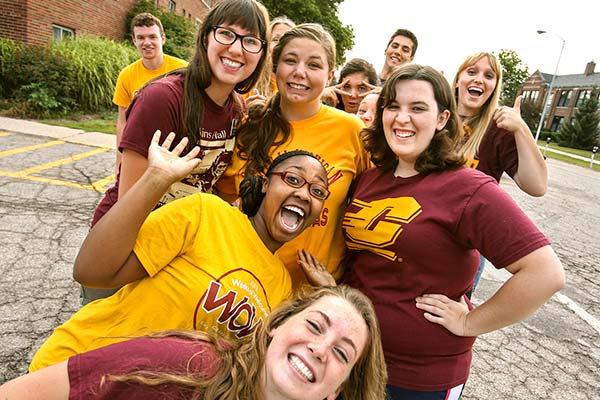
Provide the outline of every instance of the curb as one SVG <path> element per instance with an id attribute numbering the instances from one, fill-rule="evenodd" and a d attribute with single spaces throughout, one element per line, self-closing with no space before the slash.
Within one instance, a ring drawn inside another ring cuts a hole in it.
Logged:
<path id="1" fill-rule="evenodd" d="M 109 134 L 97 132 L 87 132 L 83 130 L 57 126 L 48 125 L 34 121 L 3 117 L 0 117 L 0 130 L 11 132 L 52 138 L 62 140 L 73 143 L 105 148 L 116 149 L 115 136 Z"/>

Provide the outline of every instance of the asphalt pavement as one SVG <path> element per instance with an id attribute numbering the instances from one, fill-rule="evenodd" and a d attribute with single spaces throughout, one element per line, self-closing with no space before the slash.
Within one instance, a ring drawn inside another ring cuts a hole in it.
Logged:
<path id="1" fill-rule="evenodd" d="M 113 180 L 114 136 L 40 124 L 36 122 L 0 117 L 0 294 L 0 382 L 25 373 L 30 358 L 55 327 L 80 308 L 78 285 L 72 280 L 72 264 L 80 245 L 88 230 L 92 214 L 105 189 Z M 524 195 L 509 178 L 503 178 L 502 187 L 509 192 L 550 239 L 567 272 L 567 286 L 531 317 L 516 325 L 479 337 L 475 345 L 471 375 L 462 398 L 466 400 L 517 399 L 595 399 L 600 397 L 600 172 L 549 159 L 550 180 L 547 194 L 540 199 Z M 488 265 L 474 297 L 475 304 L 479 304 L 492 295 L 509 275 Z"/>

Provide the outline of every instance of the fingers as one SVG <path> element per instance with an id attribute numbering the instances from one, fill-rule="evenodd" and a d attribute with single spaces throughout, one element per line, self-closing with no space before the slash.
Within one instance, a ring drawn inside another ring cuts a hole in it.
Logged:
<path id="1" fill-rule="evenodd" d="M 175 133 L 174 132 L 170 132 L 167 136 L 163 142 L 161 146 L 166 149 L 170 149 L 172 143 L 175 137 Z"/>
<path id="2" fill-rule="evenodd" d="M 520 114 L 521 105 L 522 99 L 522 95 L 519 95 L 515 100 L 515 102 L 513 106 L 513 108 L 516 112 Z"/>
<path id="3" fill-rule="evenodd" d="M 350 79 L 348 78 L 345 79 L 345 80 L 338 84 L 333 87 L 336 88 L 340 89 L 345 85 L 348 83 L 349 83 Z"/>
<path id="4" fill-rule="evenodd" d="M 160 130 L 156 130 L 153 135 L 151 141 L 151 145 L 154 144 L 158 145 L 158 144 L 160 140 L 161 132 Z"/>

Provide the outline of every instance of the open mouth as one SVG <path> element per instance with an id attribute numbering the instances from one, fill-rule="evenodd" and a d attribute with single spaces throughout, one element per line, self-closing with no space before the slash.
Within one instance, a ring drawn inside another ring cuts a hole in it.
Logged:
<path id="1" fill-rule="evenodd" d="M 305 91 L 310 89 L 306 86 L 298 84 L 293 83 L 289 83 L 287 84 L 290 88 L 298 90 L 303 90 Z"/>
<path id="2" fill-rule="evenodd" d="M 394 135 L 398 138 L 402 139 L 409 138 L 415 136 L 415 132 L 413 131 L 404 131 L 396 130 L 395 132 L 394 130 Z"/>
<path id="3" fill-rule="evenodd" d="M 226 58 L 222 58 L 221 60 L 223 64 L 224 65 L 229 68 L 237 69 L 241 68 L 242 64 L 242 63 L 237 62 Z"/>
<path id="4" fill-rule="evenodd" d="M 469 94 L 473 96 L 479 97 L 483 95 L 483 91 L 481 88 L 475 87 L 471 87 L 467 89 Z"/>
<path id="5" fill-rule="evenodd" d="M 312 383 L 316 382 L 315 381 L 314 375 L 310 369 L 303 363 L 301 359 L 294 355 L 289 355 L 288 360 L 294 369 L 302 376 L 307 380 Z"/>
<path id="6" fill-rule="evenodd" d="M 304 219 L 305 214 L 303 210 L 295 206 L 288 205 L 282 207 L 281 212 L 281 219 L 282 223 L 287 229 L 291 231 L 295 231 L 301 226 Z"/>

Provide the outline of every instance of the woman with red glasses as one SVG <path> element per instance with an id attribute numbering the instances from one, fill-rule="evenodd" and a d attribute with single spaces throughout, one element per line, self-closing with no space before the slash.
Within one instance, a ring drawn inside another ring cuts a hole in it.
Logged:
<path id="1" fill-rule="evenodd" d="M 287 152 L 276 158 L 263 176 L 247 176 L 242 182 L 240 191 L 243 201 L 243 212 L 211 194 L 198 193 L 170 203 L 151 213 L 152 209 L 169 185 L 187 175 L 201 162 L 196 157 L 200 151 L 197 146 L 183 158 L 178 157 L 188 143 L 186 138 L 170 153 L 168 149 L 175 135 L 170 133 L 162 147 L 158 145 L 160 132 L 155 132 L 149 152 L 148 168 L 127 194 L 90 231 L 76 259 L 74 274 L 76 280 L 89 287 L 113 288 L 122 287 L 115 295 L 89 303 L 73 315 L 70 320 L 58 327 L 37 352 L 30 366 L 31 371 L 55 364 L 77 354 L 130 338 L 168 329 L 199 330 L 234 339 L 248 337 L 256 327 L 261 325 L 273 308 L 291 293 L 291 280 L 289 274 L 275 253 L 286 242 L 293 239 L 314 222 L 329 194 L 326 171 L 315 155 L 301 150 Z"/>
<path id="2" fill-rule="evenodd" d="M 290 272 L 294 286 L 301 284 L 306 279 L 298 264 L 298 251 L 304 249 L 316 256 L 337 278 L 340 274 L 339 266 L 345 254 L 345 247 L 340 223 L 345 209 L 347 193 L 354 178 L 368 166 L 368 158 L 362 147 L 358 134 L 364 125 L 357 116 L 322 104 L 320 95 L 333 77 L 335 65 L 335 43 L 332 37 L 320 24 L 301 24 L 283 34 L 273 51 L 273 61 L 278 92 L 265 103 L 254 103 L 250 105 L 248 118 L 241 126 L 232 162 L 216 186 L 220 195 L 230 201 L 234 201 L 239 195 L 237 188 L 243 177 L 265 171 L 273 158 L 288 151 L 300 148 L 313 152 L 326 168 L 331 194 L 326 200 L 322 212 L 306 232 L 280 249 L 278 254 Z"/>

